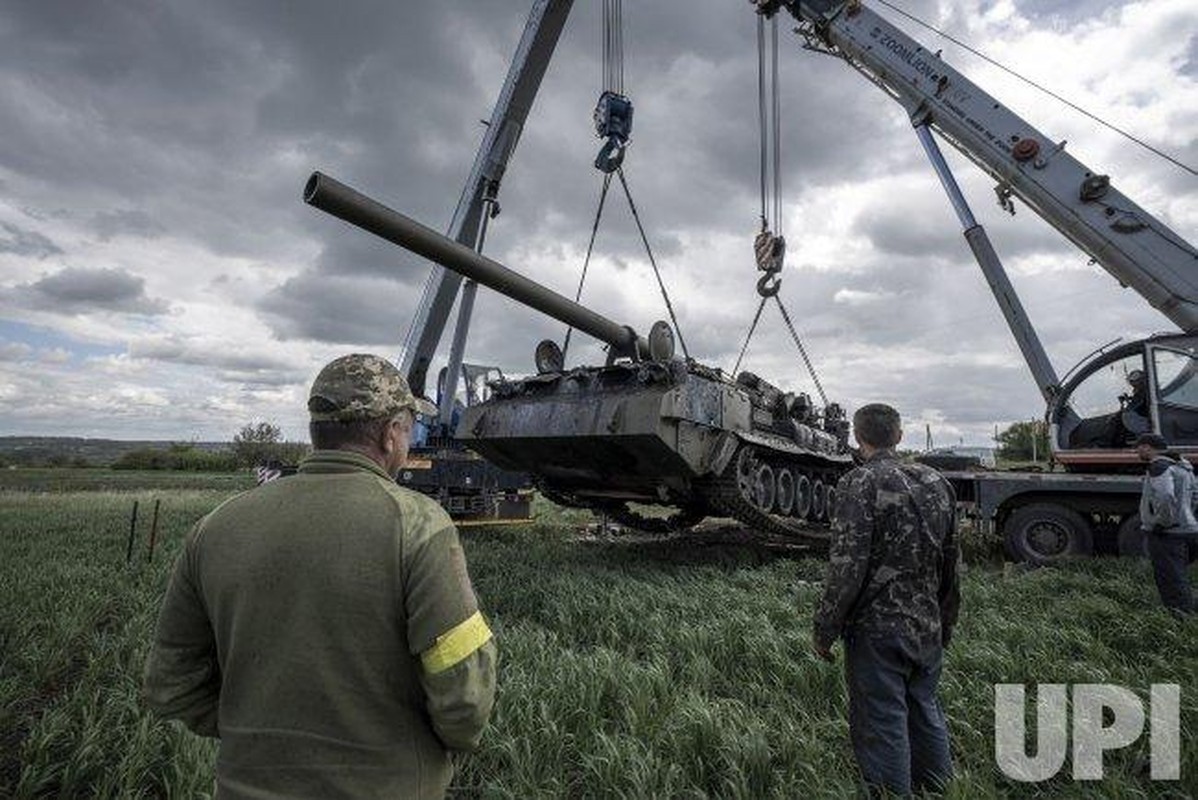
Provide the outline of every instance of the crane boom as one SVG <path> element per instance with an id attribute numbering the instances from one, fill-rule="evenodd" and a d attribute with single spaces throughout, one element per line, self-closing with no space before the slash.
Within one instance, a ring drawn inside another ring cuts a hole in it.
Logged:
<path id="1" fill-rule="evenodd" d="M 573 0 L 536 0 L 492 114 L 447 234 L 468 247 L 474 247 L 478 238 L 485 204 L 495 198 L 509 159 L 514 150 L 559 37 L 573 4 Z M 400 368 L 416 395 L 424 395 L 428 371 L 462 281 L 461 276 L 434 264 L 407 336 Z M 454 369 L 447 374 L 451 380 L 457 380 Z M 451 388 L 447 390 L 451 403 L 453 392 Z"/>
<path id="2" fill-rule="evenodd" d="M 997 181 L 999 192 L 1013 194 L 1090 256 L 1122 284 L 1133 289 L 1185 332 L 1198 332 L 1198 250 L 1111 185 L 1109 178 L 1093 171 L 1065 151 L 1065 143 L 1053 141 L 883 17 L 857 1 L 815 0 L 769 0 L 757 3 L 765 14 L 783 7 L 802 24 L 801 30 L 813 35 L 904 106 L 916 126 L 927 124 Z"/>

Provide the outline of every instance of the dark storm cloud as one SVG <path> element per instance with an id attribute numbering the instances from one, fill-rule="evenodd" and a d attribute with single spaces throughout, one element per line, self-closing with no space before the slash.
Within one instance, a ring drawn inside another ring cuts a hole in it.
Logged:
<path id="1" fill-rule="evenodd" d="M 292 384 L 306 379 L 306 372 L 292 362 L 272 352 L 257 341 L 242 342 L 236 349 L 230 348 L 228 341 L 208 340 L 172 335 L 135 340 L 129 344 L 128 353 L 131 358 L 156 361 L 165 364 L 199 367 L 218 381 L 245 386 L 278 387 Z"/>
<path id="2" fill-rule="evenodd" d="M 481 135 L 527 15 L 527 4 L 453 2 L 405 5 L 402 14 L 386 2 L 316 3 L 257 2 L 82 4 L 59 1 L 15 6 L 0 37 L 0 67 L 23 80 L 16 92 L 0 93 L 0 163 L 19 174 L 76 193 L 72 207 L 91 211 L 92 228 L 102 237 L 161 234 L 193 239 L 218 254 L 264 258 L 291 240 L 315 236 L 326 244 L 305 283 L 330 275 L 377 275 L 419 287 L 427 269 L 396 249 L 302 206 L 297 197 L 309 169 L 318 167 L 437 229 L 445 229 Z M 628 176 L 656 255 L 666 260 L 680 252 L 679 232 L 696 228 L 751 233 L 757 221 L 756 18 L 745 4 L 705 0 L 686 4 L 637 3 L 626 7 L 626 88 L 639 104 Z M 532 235 L 584 246 L 598 194 L 599 176 L 589 165 L 598 146 L 589 116 L 599 91 L 601 20 L 595 4 L 576 3 L 504 184 L 504 213 L 492 228 L 490 249 L 501 258 Z M 803 52 L 784 17 L 781 38 L 785 187 L 788 198 L 809 186 L 861 177 L 879 152 L 898 165 L 919 157 L 913 138 L 909 148 L 878 147 L 903 125 L 903 115 L 840 63 Z M 286 332 L 346 334 L 337 314 L 336 297 L 313 292 L 301 301 L 271 305 L 272 323 Z M 643 248 L 622 199 L 613 192 L 597 247 L 616 259 L 642 258 Z M 914 4 L 917 13 L 933 13 L 934 3 Z M 574 275 L 579 264 L 562 263 Z"/>
<path id="3" fill-rule="evenodd" d="M 264 297 L 257 306 L 277 338 L 285 340 L 311 340 L 329 343 L 354 343 L 385 346 L 398 350 L 419 296 L 418 292 L 389 280 L 349 276 L 329 277 L 305 273 L 287 281 Z"/>
<path id="4" fill-rule="evenodd" d="M 446 229 L 532 1 L 407 3 L 361 0 L 344 3 L 219 0 L 198 4 L 175 0 L 11 3 L 0 25 L 0 151 L 5 195 L 32 216 L 126 247 L 122 237 L 175 239 L 230 260 L 195 278 L 197 286 L 271 273 L 277 289 L 221 295 L 246 304 L 280 340 L 368 346 L 388 355 L 398 353 L 430 266 L 426 262 L 300 203 L 299 193 L 310 170 L 320 169 L 436 229 Z M 807 52 L 781 19 L 784 196 L 812 211 L 787 236 L 797 238 L 837 224 L 862 263 L 788 268 L 784 296 L 827 382 L 852 403 L 895 396 L 909 410 L 951 409 L 951 417 L 984 423 L 1015 405 L 1040 405 L 1012 349 L 1009 335 L 910 128 L 905 111 L 838 59 Z M 719 264 L 695 241 L 709 234 L 742 237 L 747 255 L 759 214 L 755 18 L 744 0 L 625 3 L 626 87 L 638 108 L 627 174 L 654 249 L 664 268 L 692 352 L 727 369 L 734 361 L 756 300 L 750 276 L 739 285 L 716 277 L 752 263 Z M 601 4 L 577 2 L 503 183 L 502 212 L 488 232 L 488 254 L 572 296 L 599 191 L 591 113 L 600 88 Z M 1067 363 L 1118 332 L 1148 325 L 1143 315 L 1106 310 L 1121 300 L 1109 278 L 1065 272 L 1015 277 L 1051 350 Z M 585 302 L 643 332 L 665 309 L 627 311 L 629 281 L 657 293 L 622 197 L 613 190 L 595 251 L 616 276 L 594 273 Z M 298 381 L 272 341 L 239 346 L 169 337 L 132 344 L 133 356 L 196 368 L 224 382 L 271 387 Z M 538 338 L 563 338 L 564 326 L 482 289 L 466 358 L 527 371 Z M 163 310 L 133 275 L 101 279 L 115 295 L 73 298 L 62 273 L 9 290 L 0 299 L 78 311 L 111 305 Z M 918 172 L 931 189 L 867 203 L 853 221 L 831 220 L 819 194 L 878 194 L 860 182 Z M 748 355 L 782 383 L 802 374 L 787 332 L 771 310 Z M 985 219 L 1004 258 L 1059 252 L 1059 237 L 1042 225 L 1025 230 Z M 965 38 L 980 22 L 952 3 L 907 0 L 904 9 Z M 1083 15 L 1115 4 L 1016 1 L 1045 26 L 1084 24 Z M 978 62 L 885 8 L 874 7 L 969 74 Z M 575 335 L 571 363 L 601 362 L 601 346 Z M 1179 198 L 1193 189 L 1179 170 L 1157 184 Z M 717 283 L 727 295 L 715 309 L 697 299 Z M 1076 318 L 1091 303 L 1104 312 L 1082 332 Z M 1198 141 L 1178 148 L 1190 163 Z M 1161 174 L 1160 166 L 1145 163 L 1143 176 Z"/>
<path id="5" fill-rule="evenodd" d="M 169 306 L 165 300 L 149 297 L 145 292 L 144 279 L 121 269 L 67 267 L 33 282 L 16 286 L 6 291 L 7 299 L 18 306 L 71 315 L 96 311 L 118 312 L 149 315 L 164 314 Z"/>
<path id="6" fill-rule="evenodd" d="M 415 211 L 444 216 L 448 201 L 425 187 L 462 182 L 471 145 L 477 133 L 479 110 L 488 106 L 496 86 L 480 92 L 457 51 L 453 14 L 463 14 L 466 4 L 411 4 L 398 14 L 391 3 L 322 4 L 262 3 L 87 3 L 51 2 L 14 6 L 0 35 L 0 65 L 9 75 L 26 76 L 15 91 L 0 92 L 0 162 L 18 174 L 74 192 L 73 207 L 101 213 L 128 203 L 108 202 L 111 197 L 139 197 L 139 206 L 155 208 L 154 221 L 178 236 L 195 239 L 217 252 L 241 255 L 269 252 L 281 239 L 313 224 L 297 198 L 308 169 L 321 165 L 355 181 L 370 175 L 376 187 L 406 185 L 414 198 L 430 198 Z M 441 146 L 456 154 L 437 163 L 426 152 Z"/>
<path id="7" fill-rule="evenodd" d="M 0 235 L 0 253 L 6 252 L 28 257 L 45 258 L 51 255 L 61 254 L 62 250 L 49 238 L 38 232 L 25 229 L 9 223 L 0 223 L 4 233 Z"/>
<path id="8" fill-rule="evenodd" d="M 393 244 L 345 223 L 334 221 L 325 232 L 323 248 L 310 273 L 311 280 L 348 275 L 367 276 L 387 278 L 405 286 L 405 291 L 420 291 L 428 274 L 429 262 Z M 324 213 L 313 209 L 309 212 L 315 216 L 324 217 Z"/>
<path id="9" fill-rule="evenodd" d="M 119 209 L 111 211 L 99 212 L 92 217 L 92 226 L 101 240 L 106 241 L 120 235 L 129 235 L 147 238 L 154 238 L 166 232 L 166 228 L 146 212 L 136 209 Z"/>
<path id="10" fill-rule="evenodd" d="M 224 343 L 206 343 L 178 336 L 167 336 L 137 340 L 130 344 L 129 355 L 134 358 L 148 359 L 180 364 L 211 367 L 238 372 L 251 373 L 266 371 L 285 371 L 291 368 L 291 364 L 282 358 L 257 351 L 251 342 L 242 349 L 230 351 Z"/>
<path id="11" fill-rule="evenodd" d="M 887 196 L 876 197 L 855 219 L 852 232 L 868 239 L 879 253 L 933 259 L 957 259 L 968 253 L 960 227 L 949 212 L 946 199 L 933 195 L 915 198 L 908 194 L 900 203 Z M 1067 242 L 1059 233 L 1045 225 L 1036 222 L 1033 214 L 1020 205 L 1022 213 L 1018 221 L 1010 223 L 1000 218 L 990 233 L 993 238 L 1002 239 L 1002 257 L 1009 259 L 1030 253 L 1065 250 Z"/>

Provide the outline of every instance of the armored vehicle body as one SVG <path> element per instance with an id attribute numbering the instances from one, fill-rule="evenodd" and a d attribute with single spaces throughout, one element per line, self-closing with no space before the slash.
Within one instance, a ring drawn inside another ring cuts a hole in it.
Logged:
<path id="1" fill-rule="evenodd" d="M 785 392 L 747 371 L 732 380 L 719 370 L 674 356 L 672 330 L 659 321 L 647 339 L 413 220 L 317 172 L 305 187 L 305 201 L 608 343 L 607 365 L 566 369 L 556 344 L 542 341 L 536 352 L 538 375 L 494 382 L 490 399 L 465 410 L 455 435 L 498 467 L 530 472 L 543 492 L 556 502 L 599 510 L 628 525 L 652 532 L 688 528 L 708 516 L 731 517 L 753 527 L 812 541 L 822 541 L 838 477 L 853 465 L 845 413 L 836 403 L 818 409 L 806 395 Z M 643 516 L 628 503 L 671 506 L 673 516 Z"/>

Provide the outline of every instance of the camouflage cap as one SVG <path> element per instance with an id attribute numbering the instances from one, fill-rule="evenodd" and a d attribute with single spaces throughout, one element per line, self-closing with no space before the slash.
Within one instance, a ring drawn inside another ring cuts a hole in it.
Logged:
<path id="1" fill-rule="evenodd" d="M 436 413 L 436 407 L 428 401 L 414 396 L 406 380 L 392 363 L 378 356 L 366 354 L 351 354 L 335 359 L 323 368 L 314 381 L 309 394 L 308 406 L 311 421 L 348 421 L 386 418 L 406 409 L 418 414 L 432 415 Z"/>

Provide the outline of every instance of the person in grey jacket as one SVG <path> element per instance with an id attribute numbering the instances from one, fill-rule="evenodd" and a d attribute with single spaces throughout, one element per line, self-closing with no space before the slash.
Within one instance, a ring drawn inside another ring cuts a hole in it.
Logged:
<path id="1" fill-rule="evenodd" d="M 1163 605 L 1175 615 L 1192 614 L 1196 609 L 1187 571 L 1188 564 L 1198 552 L 1198 522 L 1193 511 L 1198 489 L 1192 465 L 1180 456 L 1169 452 L 1166 440 L 1157 434 L 1145 433 L 1138 438 L 1136 444 L 1139 458 L 1147 464 L 1140 504 L 1140 518 L 1153 568 L 1155 580 Z"/>

